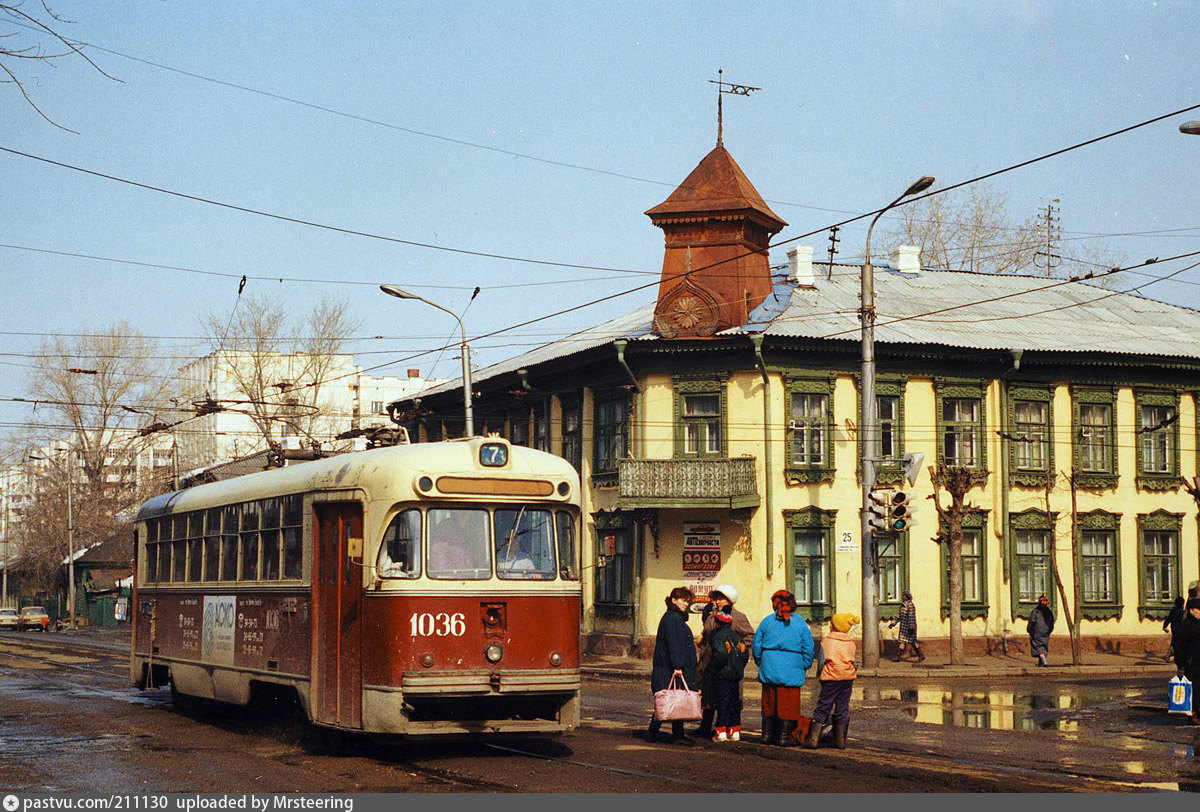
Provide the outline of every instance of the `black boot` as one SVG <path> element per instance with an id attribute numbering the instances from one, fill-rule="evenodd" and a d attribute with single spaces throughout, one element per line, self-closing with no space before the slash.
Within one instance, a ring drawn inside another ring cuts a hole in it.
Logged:
<path id="1" fill-rule="evenodd" d="M 646 736 L 649 742 L 654 743 L 658 741 L 658 735 L 662 722 L 653 716 L 649 723 Z"/>
<path id="2" fill-rule="evenodd" d="M 777 733 L 777 727 L 779 720 L 775 717 L 762 716 L 762 728 L 761 741 L 765 744 L 774 744 Z"/>
<path id="3" fill-rule="evenodd" d="M 818 722 L 815 718 L 811 720 L 808 732 L 801 744 L 805 749 L 818 749 L 819 745 L 819 738 L 823 722 Z"/>
<path id="4" fill-rule="evenodd" d="M 711 739 L 714 733 L 713 726 L 716 712 L 716 708 L 703 708 L 702 718 L 699 727 L 692 734 L 698 737 L 705 739 Z"/>
<path id="5" fill-rule="evenodd" d="M 846 749 L 848 726 L 848 721 L 842 722 L 835 722 L 833 726 L 833 744 L 836 749 Z"/>
<path id="6" fill-rule="evenodd" d="M 672 733 L 671 742 L 679 744 L 690 745 L 695 741 L 684 733 L 684 725 L 682 721 L 672 721 Z"/>
<path id="7" fill-rule="evenodd" d="M 798 720 L 781 720 L 781 732 L 778 743 L 782 747 L 794 747 L 800 745 L 797 736 L 799 724 Z"/>

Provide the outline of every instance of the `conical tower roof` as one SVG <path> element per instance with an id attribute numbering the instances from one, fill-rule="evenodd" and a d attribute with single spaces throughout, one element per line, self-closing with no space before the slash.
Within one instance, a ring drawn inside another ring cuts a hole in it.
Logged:
<path id="1" fill-rule="evenodd" d="M 662 203 L 644 212 L 657 224 L 661 220 L 700 214 L 744 213 L 761 220 L 770 232 L 777 232 L 787 225 L 765 202 L 743 171 L 723 145 L 718 144 L 697 166 L 677 189 Z"/>

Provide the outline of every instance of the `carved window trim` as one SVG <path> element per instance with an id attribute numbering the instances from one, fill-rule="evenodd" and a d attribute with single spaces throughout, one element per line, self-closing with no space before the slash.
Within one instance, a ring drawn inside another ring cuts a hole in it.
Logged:
<path id="1" fill-rule="evenodd" d="M 980 596 L 978 601 L 963 601 L 961 605 L 961 615 L 963 619 L 986 618 L 989 610 L 988 595 L 987 551 L 988 543 L 986 530 L 988 514 L 985 510 L 968 511 L 963 518 L 963 531 L 978 532 L 980 540 L 980 551 L 978 556 L 980 563 Z M 939 579 L 941 614 L 943 620 L 949 617 L 950 610 L 949 589 L 949 526 L 939 519 L 939 534 L 942 541 L 939 545 L 940 574 Z"/>
<path id="2" fill-rule="evenodd" d="M 1174 596 L 1181 594 L 1181 568 L 1182 522 L 1184 513 L 1173 513 L 1160 509 L 1148 514 L 1137 514 L 1138 538 L 1138 604 L 1139 620 L 1151 619 L 1160 620 L 1165 618 L 1173 603 Z M 1174 532 L 1173 575 L 1174 583 L 1170 585 L 1170 597 L 1163 599 L 1149 599 L 1146 593 L 1146 532 Z"/>
<path id="3" fill-rule="evenodd" d="M 592 426 L 592 484 L 596 487 L 616 487 L 619 483 L 619 460 L 629 456 L 631 427 L 633 420 L 633 398 L 628 392 L 617 389 L 593 391 Z M 624 419 L 609 423 L 605 414 L 610 404 L 616 404 L 614 411 Z M 610 443 L 614 446 L 610 465 L 604 464 L 610 461 L 602 459 L 602 453 Z"/>
<path id="4" fill-rule="evenodd" d="M 1011 481 L 1014 485 L 1044 489 L 1054 469 L 1054 421 L 1053 402 L 1054 390 L 1053 386 L 1040 386 L 1028 384 L 1013 384 L 1008 388 L 1007 421 L 1010 436 L 1003 439 L 1008 461 Z M 1042 468 L 1022 468 L 1018 466 L 1019 446 L 1022 441 L 1016 438 L 1018 433 L 1016 416 L 1018 402 L 1044 403 L 1046 407 L 1046 420 L 1043 426 L 1044 432 L 1044 442 L 1043 464 Z"/>
<path id="5" fill-rule="evenodd" d="M 1014 620 L 1018 618 L 1027 618 L 1037 604 L 1036 597 L 1028 601 L 1020 599 L 1019 569 L 1022 557 L 1044 557 L 1048 566 L 1048 577 L 1045 594 L 1053 611 L 1057 606 L 1057 592 L 1054 574 L 1057 563 L 1055 556 L 1056 547 L 1055 528 L 1059 515 L 1055 512 L 1048 513 L 1037 509 L 1030 509 L 1017 513 L 1011 513 L 1009 517 L 1008 541 L 1012 556 L 1010 585 L 1012 614 Z M 1048 532 L 1049 544 L 1049 552 L 1044 554 L 1018 554 L 1017 535 L 1018 530 L 1040 530 Z"/>
<path id="6" fill-rule="evenodd" d="M 1095 620 L 1121 618 L 1123 606 L 1121 595 L 1121 540 L 1120 527 L 1122 515 L 1102 510 L 1095 510 L 1077 515 L 1079 537 L 1076 541 L 1076 555 L 1079 563 L 1078 568 L 1082 580 L 1084 570 L 1083 543 L 1082 533 L 1090 531 L 1108 531 L 1114 534 L 1114 547 L 1112 555 L 1112 566 L 1113 590 L 1112 599 L 1108 601 L 1087 601 L 1081 588 L 1081 613 L 1084 618 Z"/>
<path id="7" fill-rule="evenodd" d="M 672 378 L 674 397 L 674 456 L 678 459 L 728 458 L 727 374 L 722 373 L 715 375 L 693 376 L 676 376 Z M 717 419 L 720 433 L 719 446 L 717 452 L 707 452 L 698 446 L 696 453 L 686 453 L 686 426 L 689 418 L 685 418 L 685 398 L 689 395 L 714 395 L 719 398 Z"/>
<path id="8" fill-rule="evenodd" d="M 978 404 L 978 417 L 973 431 L 978 450 L 978 457 L 975 465 L 969 467 L 975 480 L 979 482 L 985 481 L 987 476 L 987 447 L 985 429 L 987 422 L 987 381 L 968 379 L 935 378 L 937 444 L 937 460 L 939 464 L 946 464 L 945 455 L 945 441 L 948 428 L 944 418 L 944 403 L 946 399 L 955 399 L 976 400 Z"/>
<path id="9" fill-rule="evenodd" d="M 835 475 L 834 448 L 834 433 L 836 426 L 834 419 L 834 390 L 836 378 L 832 375 L 820 376 L 785 376 L 785 476 L 790 483 L 809 483 L 832 482 Z M 806 465 L 795 460 L 794 453 L 795 430 L 791 427 L 793 395 L 824 395 L 826 404 L 822 446 L 823 463 L 816 465 Z"/>
<path id="10" fill-rule="evenodd" d="M 1142 489 L 1158 491 L 1176 490 L 1179 486 L 1180 472 L 1179 451 L 1180 441 L 1179 437 L 1180 397 L 1178 391 L 1138 389 L 1134 391 L 1134 431 L 1136 455 L 1137 486 Z M 1143 407 L 1165 407 L 1173 410 L 1173 421 L 1170 425 L 1155 431 L 1154 436 L 1164 431 L 1169 444 L 1171 459 L 1170 471 L 1161 472 L 1148 472 L 1144 470 L 1146 460 L 1144 443 L 1149 439 L 1146 432 L 1142 430 L 1142 411 Z"/>
<path id="11" fill-rule="evenodd" d="M 836 605 L 835 550 L 834 546 L 835 536 L 836 510 L 826 510 L 812 506 L 797 510 L 783 510 L 786 529 L 786 569 L 788 590 L 795 593 L 796 560 L 795 551 L 795 532 L 804 530 L 820 532 L 823 540 L 825 602 L 817 603 L 798 603 L 799 607 L 806 612 L 810 621 L 823 620 L 832 617 Z"/>
<path id="12" fill-rule="evenodd" d="M 894 452 L 896 457 L 903 457 L 904 451 L 905 388 L 908 379 L 896 377 L 886 377 L 876 381 L 876 399 L 883 397 L 894 397 L 896 401 L 896 412 L 892 421 L 895 447 Z M 902 462 L 882 462 L 877 464 L 876 473 L 876 485 L 896 485 L 902 483 L 905 479 Z M 861 431 L 856 431 L 856 477 L 861 483 L 862 467 L 863 436 Z M 855 375 L 856 388 L 855 417 L 856 425 L 861 419 L 861 375 Z"/>
<path id="13" fill-rule="evenodd" d="M 882 562 L 889 545 L 895 544 L 894 553 L 888 556 L 899 560 L 899 583 L 898 592 L 910 589 L 910 533 L 906 531 L 900 533 L 887 535 L 880 538 L 877 561 Z M 897 616 L 902 601 L 898 593 L 895 601 L 885 600 L 883 589 L 883 569 L 880 565 L 876 588 L 878 599 L 878 618 L 890 620 Z"/>
<path id="14" fill-rule="evenodd" d="M 1118 458 L 1116 443 L 1116 390 L 1110 387 L 1071 387 L 1072 415 L 1072 442 L 1073 466 L 1076 472 L 1076 482 L 1080 488 L 1092 490 L 1116 487 L 1119 480 Z M 1082 451 L 1084 427 L 1081 421 L 1081 409 L 1082 405 L 1100 405 L 1109 407 L 1109 420 L 1107 428 L 1107 459 L 1106 471 L 1085 471 L 1082 464 Z"/>

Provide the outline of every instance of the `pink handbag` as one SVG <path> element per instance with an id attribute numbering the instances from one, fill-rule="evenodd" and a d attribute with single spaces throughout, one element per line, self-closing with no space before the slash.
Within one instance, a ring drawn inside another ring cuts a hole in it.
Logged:
<path id="1" fill-rule="evenodd" d="M 670 683 L 667 688 L 654 693 L 654 712 L 655 718 L 661 721 L 681 721 L 700 720 L 702 716 L 701 692 L 690 690 L 682 676 L 673 675 Z M 676 679 L 682 684 L 682 688 L 676 688 Z"/>

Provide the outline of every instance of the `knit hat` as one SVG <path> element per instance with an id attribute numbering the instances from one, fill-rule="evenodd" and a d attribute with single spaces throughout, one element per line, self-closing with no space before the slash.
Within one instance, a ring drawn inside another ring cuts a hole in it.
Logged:
<path id="1" fill-rule="evenodd" d="M 1045 595 L 1041 595 L 1038 599 L 1038 603 L 1040 604 L 1044 604 L 1048 605 L 1048 599 Z"/>
<path id="2" fill-rule="evenodd" d="M 1200 609 L 1200 598 L 1191 598 L 1187 600 L 1185 608 L 1188 610 L 1195 609 Z"/>
<path id="3" fill-rule="evenodd" d="M 736 587 L 730 584 L 722 584 L 710 591 L 710 595 L 719 594 L 727 598 L 731 604 L 736 604 L 738 597 L 738 591 Z"/>
<path id="4" fill-rule="evenodd" d="M 832 627 L 835 631 L 845 633 L 849 632 L 851 628 L 859 622 L 859 618 L 852 613 L 847 612 L 834 614 L 831 620 Z"/>
<path id="5" fill-rule="evenodd" d="M 790 616 L 796 610 L 797 606 L 794 596 L 788 590 L 782 589 L 775 592 L 771 598 L 772 607 L 775 611 L 778 618 L 786 623 L 790 622 Z"/>
<path id="6" fill-rule="evenodd" d="M 731 611 L 725 611 L 717 608 L 713 613 L 713 616 L 717 623 L 726 624 L 731 624 L 733 620 L 732 613 Z"/>

